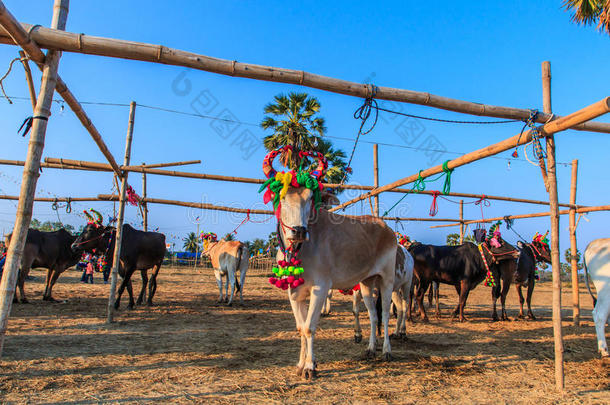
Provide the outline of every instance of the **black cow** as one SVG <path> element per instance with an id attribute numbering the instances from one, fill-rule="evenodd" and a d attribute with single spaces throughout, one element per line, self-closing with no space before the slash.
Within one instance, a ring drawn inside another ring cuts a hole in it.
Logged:
<path id="1" fill-rule="evenodd" d="M 455 246 L 436 246 L 423 244 L 414 246 L 410 249 L 415 261 L 414 270 L 416 276 L 419 280 L 419 285 L 416 295 L 421 317 L 424 322 L 428 322 L 423 303 L 424 296 L 430 284 L 434 281 L 454 286 L 459 295 L 459 303 L 453 313 L 453 318 L 459 314 L 460 321 L 465 321 L 464 309 L 469 292 L 486 278 L 487 270 L 478 246 L 466 241 L 463 245 Z M 518 256 L 518 251 L 507 243 L 503 242 L 499 248 L 491 247 L 485 241 L 482 251 L 491 273 L 497 283 L 499 276 L 497 265 L 500 261 L 509 260 L 514 261 Z"/>
<path id="2" fill-rule="evenodd" d="M 551 263 L 551 252 L 548 244 L 535 240 L 531 243 L 524 243 L 519 241 L 517 244 L 521 252 L 516 270 L 514 281 L 519 296 L 520 308 L 519 318 L 524 318 L 524 313 L 523 309 L 524 299 L 521 288 L 527 286 L 527 305 L 528 309 L 527 314 L 528 319 L 536 319 L 531 310 L 531 300 L 536 279 L 536 264 L 542 262 Z"/>
<path id="3" fill-rule="evenodd" d="M 148 285 L 148 294 L 147 305 L 152 305 L 152 301 L 157 285 L 156 281 L 166 250 L 165 235 L 155 232 L 148 232 L 136 230 L 128 224 L 124 224 L 122 236 L 119 273 L 123 279 L 118 291 L 118 295 L 115 304 L 115 308 L 119 309 L 121 296 L 126 286 L 128 291 L 130 300 L 128 308 L 134 308 L 134 303 L 131 277 L 135 270 L 140 270 L 142 278 L 142 288 L 136 304 L 142 304 L 145 298 L 147 283 Z M 105 227 L 97 222 L 88 224 L 72 245 L 73 251 L 103 252 L 108 263 L 112 266 L 115 243 L 115 227 Z M 147 272 L 149 268 L 154 268 L 149 282 Z"/>
<path id="4" fill-rule="evenodd" d="M 47 232 L 34 229 L 29 229 L 27 235 L 22 258 L 21 266 L 17 283 L 22 303 L 27 303 L 28 301 L 25 295 L 24 285 L 31 268 L 44 268 L 48 269 L 43 300 L 55 302 L 56 301 L 52 296 L 52 289 L 60 274 L 70 267 L 75 265 L 79 260 L 82 254 L 71 251 L 71 245 L 77 238 L 63 228 L 57 231 Z M 10 242 L 11 234 L 6 237 L 7 247 Z M 14 302 L 18 302 L 16 293 L 14 297 Z"/>

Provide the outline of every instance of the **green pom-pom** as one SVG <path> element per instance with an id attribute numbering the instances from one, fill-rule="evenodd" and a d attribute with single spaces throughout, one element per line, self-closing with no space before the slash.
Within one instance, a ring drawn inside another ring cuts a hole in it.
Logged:
<path id="1" fill-rule="evenodd" d="M 279 268 L 277 267 L 273 267 L 272 270 L 273 273 L 277 275 L 279 271 Z"/>
<path id="2" fill-rule="evenodd" d="M 289 274 L 290 275 L 294 273 L 295 267 L 293 266 L 289 266 L 287 270 L 288 270 Z"/>
<path id="3" fill-rule="evenodd" d="M 297 275 L 303 274 L 304 270 L 302 267 L 298 267 L 294 269 L 296 270 L 295 271 L 294 274 Z"/>

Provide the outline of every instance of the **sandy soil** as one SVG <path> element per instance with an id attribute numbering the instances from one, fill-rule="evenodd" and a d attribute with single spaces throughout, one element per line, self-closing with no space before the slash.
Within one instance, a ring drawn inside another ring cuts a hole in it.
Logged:
<path id="1" fill-rule="evenodd" d="M 361 316 L 365 339 L 360 345 L 353 342 L 351 299 L 336 293 L 331 316 L 323 318 L 315 340 L 320 374 L 314 382 L 305 382 L 294 373 L 299 347 L 293 319 L 285 293 L 269 286 L 264 276 L 249 276 L 246 284 L 245 307 L 216 306 L 217 289 L 211 270 L 165 269 L 161 270 L 154 308 L 139 307 L 132 311 L 122 308 L 114 325 L 104 325 L 108 286 L 101 283 L 98 273 L 94 285 L 80 284 L 80 273 L 68 271 L 59 280 L 53 295 L 65 302 L 52 304 L 41 301 L 45 273 L 36 269 L 31 273 L 35 278 L 26 285 L 31 304 L 14 304 L 0 370 L 0 397 L 4 403 L 143 403 L 156 402 L 189 403 L 243 403 L 250 400 L 259 403 L 336 403 L 340 402 L 405 403 L 455 402 L 466 403 L 610 403 L 610 366 L 599 359 L 591 315 L 591 298 L 582 290 L 583 320 L 581 328 L 571 327 L 570 294 L 564 293 L 566 380 L 567 390 L 561 394 L 554 390 L 550 283 L 539 284 L 534 295 L 534 311 L 540 319 L 532 321 L 490 322 L 490 289 L 481 285 L 470 296 L 467 308 L 468 323 L 451 322 L 447 315 L 457 298 L 452 286 L 441 286 L 441 301 L 445 316 L 437 320 L 430 311 L 431 324 L 408 324 L 406 341 L 393 341 L 394 362 L 362 360 L 369 328 L 366 313 Z M 511 290 L 508 300 L 509 317 L 515 318 L 518 309 L 515 291 Z M 134 288 L 139 292 L 139 279 Z"/>

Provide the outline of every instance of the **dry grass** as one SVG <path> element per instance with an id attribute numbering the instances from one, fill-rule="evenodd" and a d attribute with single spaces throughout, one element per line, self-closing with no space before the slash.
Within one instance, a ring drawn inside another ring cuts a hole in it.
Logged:
<path id="1" fill-rule="evenodd" d="M 78 282 L 80 274 L 70 271 L 63 275 L 55 289 L 56 298 L 68 299 L 65 303 L 49 304 L 41 301 L 44 273 L 36 270 L 31 273 L 37 278 L 26 285 L 32 304 L 14 306 L 0 371 L 0 396 L 4 402 L 25 403 L 145 403 L 149 402 L 198 403 L 202 402 L 309 403 L 369 402 L 376 403 L 609 403 L 610 399 L 610 367 L 598 358 L 593 325 L 590 317 L 591 299 L 582 292 L 584 319 L 582 328 L 565 327 L 567 392 L 559 393 L 554 390 L 550 283 L 539 285 L 534 295 L 534 311 L 541 318 L 537 321 L 490 322 L 490 290 L 480 285 L 471 295 L 466 313 L 471 322 L 459 323 L 431 318 L 431 324 L 408 324 L 408 340 L 393 342 L 394 362 L 360 360 L 366 343 L 353 343 L 351 304 L 348 297 L 336 296 L 332 316 L 322 319 L 316 342 L 320 378 L 313 382 L 305 382 L 294 374 L 298 345 L 293 319 L 285 293 L 268 286 L 265 277 L 249 277 L 246 286 L 246 306 L 229 308 L 215 305 L 217 290 L 211 271 L 163 268 L 160 275 L 155 307 L 120 311 L 117 323 L 109 327 L 104 324 L 108 286 L 101 284 L 85 285 Z M 447 286 L 441 286 L 441 299 L 445 314 L 456 301 L 455 291 Z M 509 293 L 509 316 L 515 316 L 518 308 L 515 291 Z M 564 294 L 564 303 L 571 303 L 569 294 Z M 566 308 L 564 317 L 569 318 L 571 311 Z M 362 324 L 367 332 L 368 319 Z"/>

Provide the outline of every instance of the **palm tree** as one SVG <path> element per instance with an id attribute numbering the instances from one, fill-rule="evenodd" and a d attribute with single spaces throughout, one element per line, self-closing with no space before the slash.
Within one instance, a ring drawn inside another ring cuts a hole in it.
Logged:
<path id="1" fill-rule="evenodd" d="M 226 241 L 234 241 L 235 239 L 234 233 L 232 232 L 226 234 L 223 239 Z"/>
<path id="2" fill-rule="evenodd" d="M 264 117 L 260 127 L 264 129 L 271 129 L 274 133 L 265 137 L 263 141 L 266 150 L 274 150 L 281 146 L 288 145 L 292 146 L 294 150 L 314 150 L 317 138 L 322 136 L 326 133 L 325 120 L 317 115 L 320 109 L 320 103 L 315 97 L 309 97 L 307 93 L 290 93 L 287 95 L 281 94 L 274 97 L 275 102 L 267 104 L 264 109 L 265 113 L 270 115 Z M 297 154 L 287 154 L 280 155 L 280 160 L 283 165 L 294 170 L 298 169 L 300 163 Z"/>
<path id="3" fill-rule="evenodd" d="M 262 129 L 272 129 L 274 133 L 265 137 L 263 141 L 265 148 L 270 151 L 285 145 L 290 145 L 296 150 L 309 150 L 321 152 L 328 161 L 329 165 L 324 181 L 326 182 L 339 183 L 343 179 L 347 165 L 345 161 L 346 155 L 344 151 L 334 148 L 331 142 L 321 138 L 326 132 L 325 122 L 323 118 L 317 115 L 320 109 L 319 101 L 305 93 L 291 93 L 287 96 L 282 94 L 275 96 L 275 103 L 271 103 L 266 106 L 264 112 L 272 116 L 265 116 L 261 124 Z M 285 166 L 294 170 L 298 169 L 301 164 L 296 154 L 285 153 L 280 156 L 280 162 Z M 308 160 L 304 165 L 310 169 L 315 168 L 316 163 Z"/>
<path id="4" fill-rule="evenodd" d="M 190 232 L 185 239 L 184 237 L 183 239 L 184 243 L 183 247 L 185 251 L 193 253 L 197 252 L 200 248 L 200 243 L 198 238 L 195 232 Z"/>
<path id="5" fill-rule="evenodd" d="M 597 23 L 597 29 L 610 34 L 610 0 L 564 0 L 563 6 L 567 10 L 572 12 L 571 20 L 577 23 L 577 24 L 590 25 Z"/>

